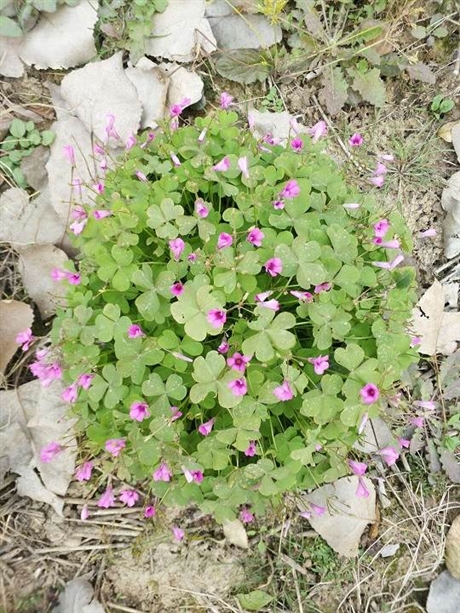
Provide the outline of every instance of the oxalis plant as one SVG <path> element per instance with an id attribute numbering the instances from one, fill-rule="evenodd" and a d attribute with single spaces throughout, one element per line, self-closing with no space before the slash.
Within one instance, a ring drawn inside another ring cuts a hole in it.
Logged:
<path id="1" fill-rule="evenodd" d="M 415 299 L 413 268 L 405 266 L 401 251 L 410 252 L 411 238 L 398 211 L 381 212 L 373 197 L 351 188 L 331 158 L 323 152 L 324 123 L 300 134 L 294 121 L 289 143 L 279 143 L 270 134 L 257 141 L 231 109 L 231 96 L 222 94 L 221 109 L 184 127 L 177 127 L 182 105 L 171 107 L 171 119 L 156 132 L 129 140 L 125 156 L 90 189 L 88 201 L 81 204 L 76 190 L 72 227 L 80 253 L 76 267 L 52 271 L 56 281 L 68 285 L 67 307 L 58 312 L 52 331 L 53 351 L 41 350 L 31 369 L 47 384 L 61 375 L 67 385 L 62 397 L 71 404 L 81 438 L 81 460 L 76 479 L 88 480 L 97 467 L 101 506 L 111 506 L 117 498 L 130 506 L 143 503 L 146 517 L 152 517 L 156 506 L 195 504 L 221 522 L 239 515 L 246 522 L 282 501 L 284 493 L 310 489 L 352 473 L 361 477 L 357 495 L 368 495 L 362 478 L 367 466 L 351 451 L 369 418 L 376 417 L 394 396 L 402 371 L 418 359 L 407 325 Z M 54 440 L 41 451 L 46 462 L 59 453 L 63 443 Z M 395 463 L 400 451 L 394 446 L 377 452 L 388 464 Z M 95 147 L 95 158 L 106 168 L 106 148 L 103 142 Z M 107 138 L 117 137 L 113 116 L 107 118 Z M 72 147 L 66 147 L 66 156 L 74 163 Z M 124 483 L 121 490 L 113 484 L 115 476 Z M 323 511 L 314 505 L 306 513 Z M 143 498 L 135 489 L 142 482 Z"/>

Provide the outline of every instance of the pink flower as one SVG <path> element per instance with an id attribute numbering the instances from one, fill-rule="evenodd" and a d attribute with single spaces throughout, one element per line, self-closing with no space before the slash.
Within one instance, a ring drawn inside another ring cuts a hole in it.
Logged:
<path id="1" fill-rule="evenodd" d="M 199 217 L 204 218 L 206 218 L 209 214 L 209 208 L 205 206 L 205 205 L 202 199 L 197 199 L 195 203 L 195 210 Z"/>
<path id="2" fill-rule="evenodd" d="M 86 504 L 84 505 L 83 505 L 80 516 L 80 518 L 82 521 L 86 521 L 89 517 L 90 515 L 87 504 Z"/>
<path id="3" fill-rule="evenodd" d="M 155 470 L 152 476 L 154 481 L 163 481 L 168 482 L 170 481 L 172 476 L 172 472 L 168 466 L 165 462 L 162 462 L 159 467 Z"/>
<path id="4" fill-rule="evenodd" d="M 358 147 L 362 145 L 364 141 L 362 135 L 358 133 L 354 133 L 350 138 L 348 142 L 351 147 Z"/>
<path id="5" fill-rule="evenodd" d="M 257 302 L 257 306 L 264 307 L 272 310 L 276 312 L 280 309 L 280 305 L 278 301 L 275 299 L 270 299 L 272 300 Z"/>
<path id="6" fill-rule="evenodd" d="M 294 396 L 293 391 L 288 381 L 284 379 L 284 382 L 273 390 L 274 395 L 281 401 L 286 401 L 291 400 Z"/>
<path id="7" fill-rule="evenodd" d="M 342 205 L 345 208 L 349 210 L 354 210 L 359 209 L 361 205 L 358 203 L 346 203 Z"/>
<path id="8" fill-rule="evenodd" d="M 364 480 L 363 477 L 359 476 L 358 479 L 358 485 L 355 494 L 358 497 L 368 498 L 370 494 L 367 488 Z"/>
<path id="9" fill-rule="evenodd" d="M 311 128 L 307 131 L 308 133 L 312 138 L 313 143 L 317 142 L 321 137 L 327 135 L 328 130 L 327 125 L 325 121 L 319 121 Z"/>
<path id="10" fill-rule="evenodd" d="M 308 358 L 308 362 L 312 364 L 314 368 L 314 372 L 318 375 L 323 375 L 325 371 L 329 368 L 329 356 L 321 356 L 321 355 L 315 358 Z"/>
<path id="11" fill-rule="evenodd" d="M 142 172 L 140 171 L 136 171 L 135 174 L 138 179 L 144 182 L 147 182 L 148 180 L 147 176 Z"/>
<path id="12" fill-rule="evenodd" d="M 264 267 L 266 271 L 270 276 L 275 277 L 282 272 L 282 263 L 281 259 L 277 258 L 270 258 L 264 265 Z"/>
<path id="13" fill-rule="evenodd" d="M 282 191 L 278 194 L 281 198 L 290 199 L 297 197 L 300 193 L 300 188 L 296 180 L 290 179 L 286 184 Z"/>
<path id="14" fill-rule="evenodd" d="M 112 215 L 112 213 L 111 211 L 103 210 L 94 210 L 93 212 L 93 216 L 96 220 L 100 220 L 107 217 Z"/>
<path id="15" fill-rule="evenodd" d="M 398 441 L 399 446 L 402 448 L 406 448 L 406 449 L 410 447 L 411 441 L 407 439 L 403 438 L 399 438 Z"/>
<path id="16" fill-rule="evenodd" d="M 89 461 L 88 462 L 84 462 L 80 467 L 79 466 L 75 473 L 75 477 L 78 481 L 82 482 L 83 481 L 87 481 L 91 478 L 93 467 L 93 463 Z"/>
<path id="17" fill-rule="evenodd" d="M 353 460 L 348 460 L 348 464 L 354 475 L 361 476 L 365 474 L 368 468 L 366 464 L 362 462 L 358 462 Z"/>
<path id="18" fill-rule="evenodd" d="M 95 375 L 93 374 L 81 374 L 77 381 L 77 384 L 83 388 L 84 390 L 88 390 L 91 385 Z"/>
<path id="19" fill-rule="evenodd" d="M 204 436 L 208 436 L 211 432 L 213 428 L 213 426 L 215 422 L 215 418 L 213 418 L 208 421 L 202 424 L 198 427 L 198 432 Z"/>
<path id="20" fill-rule="evenodd" d="M 384 185 L 385 179 L 384 175 L 380 175 L 372 177 L 369 180 L 375 187 L 380 188 Z"/>
<path id="21" fill-rule="evenodd" d="M 230 167 L 230 162 L 227 156 L 225 156 L 221 161 L 211 168 L 215 171 L 223 171 L 221 172 L 227 171 Z"/>
<path id="22" fill-rule="evenodd" d="M 173 526 L 172 529 L 173 535 L 175 540 L 179 542 L 180 542 L 184 539 L 185 535 L 185 532 L 180 528 L 176 526 Z"/>
<path id="23" fill-rule="evenodd" d="M 179 159 L 176 154 L 172 153 L 171 152 L 170 156 L 173 163 L 175 167 L 180 167 L 181 165 L 181 163 Z"/>
<path id="24" fill-rule="evenodd" d="M 246 240 L 256 247 L 260 247 L 265 236 L 263 232 L 261 230 L 257 228 L 252 228 L 248 233 L 247 238 Z"/>
<path id="25" fill-rule="evenodd" d="M 284 200 L 280 199 L 278 199 L 272 202 L 274 209 L 279 210 L 281 210 L 285 208 L 285 204 Z"/>
<path id="26" fill-rule="evenodd" d="M 50 275 L 53 281 L 62 281 L 62 280 L 67 278 L 67 272 L 62 270 L 58 268 L 53 268 Z"/>
<path id="27" fill-rule="evenodd" d="M 22 345 L 21 349 L 26 352 L 29 348 L 31 343 L 33 342 L 34 338 L 32 334 L 32 330 L 29 328 L 19 333 L 16 337 L 16 343 Z"/>
<path id="28" fill-rule="evenodd" d="M 298 299 L 302 302 L 311 303 L 313 300 L 313 296 L 310 292 L 304 291 L 306 292 L 296 291 L 290 291 L 289 293 Z"/>
<path id="29" fill-rule="evenodd" d="M 246 356 L 239 353 L 235 352 L 231 357 L 227 358 L 227 365 L 234 370 L 244 373 L 246 368 L 250 361 L 252 356 Z"/>
<path id="30" fill-rule="evenodd" d="M 66 278 L 70 285 L 79 285 L 81 281 L 81 277 L 80 274 L 76 273 L 67 272 L 66 274 Z"/>
<path id="31" fill-rule="evenodd" d="M 93 151 L 94 155 L 105 155 L 105 150 L 102 146 L 97 143 L 95 143 L 93 147 Z"/>
<path id="32" fill-rule="evenodd" d="M 180 418 L 183 414 L 182 413 L 177 406 L 171 406 L 170 409 L 172 413 L 171 422 L 175 421 Z"/>
<path id="33" fill-rule="evenodd" d="M 179 260 L 183 251 L 185 247 L 185 245 L 184 241 L 180 238 L 179 238 L 174 239 L 169 241 L 169 246 L 173 254 L 175 261 Z"/>
<path id="34" fill-rule="evenodd" d="M 184 291 L 184 286 L 181 282 L 177 282 L 170 286 L 170 290 L 171 294 L 177 297 L 181 295 Z"/>
<path id="35" fill-rule="evenodd" d="M 128 331 L 128 338 L 138 338 L 146 336 L 142 329 L 138 324 L 133 324 L 129 326 Z"/>
<path id="36" fill-rule="evenodd" d="M 281 138 L 275 137 L 271 134 L 266 134 L 263 138 L 264 142 L 265 142 L 271 145 L 277 145 L 281 143 Z M 269 150 L 265 150 L 269 152 L 271 151 Z"/>
<path id="37" fill-rule="evenodd" d="M 221 354 L 225 354 L 228 352 L 229 348 L 229 344 L 224 339 L 220 344 L 217 350 Z"/>
<path id="38" fill-rule="evenodd" d="M 265 291 L 267 292 L 262 292 L 258 294 L 254 295 L 256 296 L 254 297 L 256 302 L 262 302 L 266 300 L 267 298 L 273 294 L 273 291 Z"/>
<path id="39" fill-rule="evenodd" d="M 204 128 L 199 135 L 197 139 L 198 142 L 200 143 L 204 142 L 207 132 L 208 129 L 206 128 Z"/>
<path id="40" fill-rule="evenodd" d="M 126 151 L 129 151 L 135 146 L 137 142 L 136 138 L 132 133 L 128 138 L 126 144 Z"/>
<path id="41" fill-rule="evenodd" d="M 234 396 L 244 396 L 247 392 L 247 386 L 246 379 L 243 377 L 239 379 L 237 379 L 228 383 L 228 387 L 232 392 Z"/>
<path id="42" fill-rule="evenodd" d="M 108 166 L 107 159 L 104 157 L 100 162 L 99 167 L 100 169 L 104 174 L 107 170 Z"/>
<path id="43" fill-rule="evenodd" d="M 72 208 L 71 213 L 71 217 L 76 220 L 81 221 L 87 218 L 87 214 L 84 208 L 80 205 L 77 205 Z"/>
<path id="44" fill-rule="evenodd" d="M 394 239 L 389 241 L 383 241 L 381 237 L 376 237 L 373 239 L 373 243 L 383 248 L 394 249 L 399 249 L 400 247 L 400 243 L 398 239 Z"/>
<path id="45" fill-rule="evenodd" d="M 197 484 L 201 484 L 204 478 L 202 471 L 196 470 L 189 471 L 186 467 L 182 466 L 182 472 L 183 472 L 187 482 L 190 483 L 194 482 Z"/>
<path id="46" fill-rule="evenodd" d="M 400 254 L 395 257 L 393 261 L 389 262 L 379 262 L 381 261 L 372 262 L 373 265 L 380 268 L 388 270 L 392 270 L 396 267 L 404 260 L 404 255 Z"/>
<path id="47" fill-rule="evenodd" d="M 55 459 L 63 450 L 63 447 L 57 442 L 53 442 L 55 441 L 49 443 L 41 449 L 40 454 L 40 460 L 44 463 L 48 463 Z"/>
<path id="48" fill-rule="evenodd" d="M 105 130 L 107 138 L 107 139 L 111 138 L 118 139 L 120 138 L 119 135 L 115 129 L 114 130 L 115 116 L 112 114 L 107 114 L 106 117 L 106 125 Z"/>
<path id="49" fill-rule="evenodd" d="M 428 410 L 435 410 L 436 406 L 436 403 L 432 401 L 417 401 L 413 402 L 414 406 Z"/>
<path id="50" fill-rule="evenodd" d="M 135 401 L 131 404 L 130 408 L 130 412 L 129 414 L 132 419 L 141 422 L 150 416 L 149 408 L 146 402 Z"/>
<path id="51" fill-rule="evenodd" d="M 170 106 L 169 112 L 171 117 L 177 117 L 182 113 L 185 108 L 191 104 L 191 99 L 189 98 L 185 98 L 179 103 L 177 103 Z"/>
<path id="52" fill-rule="evenodd" d="M 156 512 L 156 510 L 153 505 L 149 505 L 145 508 L 144 513 L 144 517 L 145 519 L 149 519 L 155 516 Z"/>
<path id="53" fill-rule="evenodd" d="M 229 107 L 232 103 L 234 99 L 231 95 L 226 92 L 222 92 L 220 98 L 220 107 L 225 110 L 229 108 Z"/>
<path id="54" fill-rule="evenodd" d="M 379 453 L 382 458 L 386 463 L 389 466 L 395 464 L 398 459 L 400 455 L 398 451 L 393 447 L 386 447 L 376 452 Z"/>
<path id="55" fill-rule="evenodd" d="M 252 456 L 256 455 L 257 450 L 256 445 L 256 441 L 250 441 L 249 445 L 245 451 L 244 452 L 245 456 L 250 457 L 254 457 Z"/>
<path id="56" fill-rule="evenodd" d="M 231 246 L 233 242 L 233 239 L 231 235 L 227 233 L 221 233 L 218 238 L 217 247 L 218 249 L 222 249 Z"/>
<path id="57" fill-rule="evenodd" d="M 377 176 L 383 175 L 387 174 L 388 170 L 386 166 L 386 165 L 381 162 L 378 162 L 376 167 L 374 171 L 374 175 Z"/>
<path id="58" fill-rule="evenodd" d="M 192 262 L 196 261 L 197 257 L 197 255 L 196 254 L 192 252 L 187 256 L 187 260 L 191 262 Z"/>
<path id="59" fill-rule="evenodd" d="M 247 156 L 243 156 L 238 159 L 237 163 L 238 167 L 242 174 L 245 178 L 249 178 L 250 174 L 249 176 L 248 163 Z"/>
<path id="60" fill-rule="evenodd" d="M 247 507 L 243 507 L 240 512 L 239 516 L 241 521 L 245 524 L 253 523 L 254 519 L 254 514 L 251 513 Z"/>
<path id="61" fill-rule="evenodd" d="M 421 428 L 423 427 L 424 423 L 424 417 L 418 416 L 420 417 L 414 417 L 410 419 L 410 423 L 416 427 Z"/>
<path id="62" fill-rule="evenodd" d="M 78 392 L 77 383 L 74 383 L 69 386 L 62 391 L 61 397 L 65 402 L 72 403 L 76 402 L 78 396 Z"/>
<path id="63" fill-rule="evenodd" d="M 437 235 L 437 231 L 433 228 L 430 228 L 426 230 L 419 233 L 419 237 L 422 238 L 429 238 L 433 237 Z"/>
<path id="64" fill-rule="evenodd" d="M 226 320 L 226 311 L 219 309 L 210 309 L 207 314 L 207 320 L 215 329 L 219 328 L 225 324 Z"/>
<path id="65" fill-rule="evenodd" d="M 108 439 L 105 443 L 105 450 L 110 453 L 114 457 L 118 457 L 122 450 L 125 448 L 126 444 L 125 439 Z"/>
<path id="66" fill-rule="evenodd" d="M 326 509 L 326 508 L 316 504 L 309 502 L 309 506 L 310 510 L 308 511 L 301 512 L 299 516 L 309 519 L 313 513 L 314 515 L 321 516 L 325 513 Z"/>
<path id="67" fill-rule="evenodd" d="M 75 221 L 71 223 L 69 227 L 72 232 L 73 232 L 75 236 L 79 236 L 80 235 L 87 224 L 88 220 L 86 219 L 81 220 L 83 221 Z"/>
<path id="68" fill-rule="evenodd" d="M 139 494 L 134 490 L 128 489 L 120 491 L 119 500 L 125 504 L 129 507 L 133 507 L 139 499 Z"/>
<path id="69" fill-rule="evenodd" d="M 101 194 L 104 192 L 105 186 L 103 182 L 101 181 L 93 185 L 93 189 L 98 193 Z"/>
<path id="70" fill-rule="evenodd" d="M 71 183 L 72 187 L 77 195 L 81 195 L 82 193 L 82 183 L 81 179 L 77 178 L 76 178 L 71 181 Z"/>
<path id="71" fill-rule="evenodd" d="M 378 400 L 380 395 L 378 387 L 372 383 L 367 384 L 361 388 L 360 392 L 361 398 L 364 403 L 369 405 L 372 404 Z"/>
<path id="72" fill-rule="evenodd" d="M 320 293 L 324 291 L 328 291 L 332 288 L 332 284 L 328 282 L 324 282 L 315 286 L 314 291 L 316 294 Z"/>
<path id="73" fill-rule="evenodd" d="M 293 139 L 292 139 L 290 143 L 291 148 L 296 152 L 298 152 L 298 153 L 302 151 L 304 144 L 301 138 L 297 137 Z"/>
<path id="74" fill-rule="evenodd" d="M 421 338 L 416 336 L 417 337 L 412 337 L 410 345 L 412 348 L 417 346 L 421 344 L 422 340 Z"/>
<path id="75" fill-rule="evenodd" d="M 114 497 L 112 488 L 108 487 L 104 493 L 102 495 L 99 500 L 97 504 L 98 507 L 102 508 L 106 508 L 113 507 L 115 502 L 115 495 Z"/>
<path id="76" fill-rule="evenodd" d="M 65 145 L 62 150 L 64 157 L 66 157 L 69 162 L 72 166 L 76 166 L 75 153 L 73 146 L 69 145 Z"/>
<path id="77" fill-rule="evenodd" d="M 375 237 L 383 239 L 388 231 L 390 227 L 390 222 L 386 219 L 382 219 L 377 222 L 373 224 L 374 234 Z"/>

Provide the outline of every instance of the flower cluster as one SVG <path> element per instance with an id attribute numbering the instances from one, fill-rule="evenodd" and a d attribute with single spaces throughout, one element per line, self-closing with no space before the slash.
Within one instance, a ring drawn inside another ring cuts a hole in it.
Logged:
<path id="1" fill-rule="evenodd" d="M 67 306 L 55 319 L 52 338 L 62 357 L 59 364 L 40 352 L 30 370 L 47 385 L 55 378 L 64 378 L 63 399 L 70 404 L 86 439 L 85 457 L 75 477 L 86 482 L 102 461 L 107 481 L 98 506 L 141 505 L 136 483 L 146 477 L 149 485 L 143 513 L 147 519 L 156 514 L 151 498 L 173 505 L 193 502 L 220 519 L 236 517 L 247 523 L 285 492 L 306 489 L 351 473 L 359 477 L 358 496 L 366 496 L 365 463 L 350 451 L 371 420 L 392 400 L 401 372 L 417 359 L 416 344 L 407 327 L 415 297 L 413 269 L 403 266 L 403 252 L 410 251 L 410 237 L 401 217 L 395 210 L 382 217 L 372 197 L 349 188 L 332 160 L 322 152 L 327 126 L 321 121 L 302 134 L 293 123 L 292 137 L 285 143 L 269 134 L 258 140 L 241 127 L 230 95 L 222 94 L 219 112 L 182 127 L 180 117 L 187 100 L 171 108 L 168 122 L 154 133 L 128 139 L 124 160 L 109 168 L 106 142 L 119 141 L 115 117 L 107 117 L 106 141 L 94 145 L 100 172 L 87 186 L 88 201 L 81 200 L 81 190 L 74 190 L 72 230 L 81 253 L 78 270 L 53 270 L 54 281 L 68 285 Z M 374 460 L 394 464 L 404 444 L 376 451 Z M 114 493 L 108 466 L 128 485 Z M 49 461 L 62 450 L 59 443 L 44 452 L 43 461 Z M 305 517 L 325 512 L 313 504 L 304 513 Z M 27 347 L 32 338 L 28 332 L 17 341 Z M 349 145 L 359 147 L 363 139 L 355 133 Z M 174 537 L 181 541 L 184 533 L 175 525 Z M 74 153 L 67 148 L 64 154 L 73 165 Z M 375 177 L 384 176 L 382 162 Z"/>

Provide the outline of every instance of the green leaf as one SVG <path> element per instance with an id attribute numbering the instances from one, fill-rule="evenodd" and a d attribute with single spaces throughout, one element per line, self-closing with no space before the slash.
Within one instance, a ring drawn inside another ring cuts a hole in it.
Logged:
<path id="1" fill-rule="evenodd" d="M 262 362 L 267 362 L 274 358 L 276 349 L 282 352 L 292 348 L 296 343 L 296 339 L 295 335 L 287 331 L 294 326 L 296 321 L 294 316 L 290 313 L 284 312 L 275 317 L 275 312 L 258 306 L 255 311 L 260 313 L 258 320 L 248 323 L 248 327 L 257 331 L 256 334 L 244 340 L 242 346 L 244 354 L 249 355 L 255 355 L 258 360 Z"/>
<path id="2" fill-rule="evenodd" d="M 208 312 L 212 309 L 222 309 L 222 306 L 213 293 L 211 285 L 201 285 L 200 277 L 195 277 L 194 283 L 187 283 L 184 288 L 184 292 L 178 297 L 178 300 L 171 305 L 171 313 L 174 319 L 179 323 L 184 325 L 184 329 L 187 335 L 194 340 L 201 341 L 205 339 L 208 334 L 215 335 L 222 333 L 222 326 L 216 328 L 209 323 L 207 319 Z"/>
<path id="3" fill-rule="evenodd" d="M 272 66 L 267 59 L 267 55 L 263 52 L 251 49 L 239 49 L 241 50 L 228 51 L 220 56 L 215 63 L 215 68 L 220 75 L 230 80 L 245 84 L 250 84 L 259 81 L 263 82 L 267 79 L 272 69 Z"/>
<path id="4" fill-rule="evenodd" d="M 386 94 L 385 85 L 380 76 L 380 71 L 378 68 L 374 68 L 363 73 L 353 68 L 349 69 L 349 74 L 353 77 L 352 88 L 358 92 L 364 100 L 379 108 L 383 107 L 386 101 Z"/>
<path id="5" fill-rule="evenodd" d="M 183 207 L 174 204 L 174 201 L 170 198 L 164 198 L 159 205 L 150 206 L 147 210 L 148 219 L 147 221 L 147 225 L 155 230 L 158 237 L 162 238 L 173 239 L 178 237 L 179 231 L 175 224 L 173 223 L 178 217 L 183 216 L 184 211 Z"/>
<path id="6" fill-rule="evenodd" d="M 3 36 L 8 37 L 19 37 L 23 35 L 23 31 L 16 22 L 12 19 L 6 16 L 0 15 L 0 31 Z"/>
<path id="7" fill-rule="evenodd" d="M 362 362 L 365 356 L 363 349 L 355 343 L 350 343 L 344 348 L 339 348 L 335 350 L 334 356 L 337 363 L 343 366 L 350 371 L 355 370 Z"/>
<path id="8" fill-rule="evenodd" d="M 15 137 L 16 138 L 21 138 L 25 135 L 26 131 L 26 123 L 16 118 L 11 122 L 11 124 L 9 130 L 11 135 Z M 3 32 L 2 30 L 2 34 L 4 34 Z"/>
<path id="9" fill-rule="evenodd" d="M 241 606 L 245 609 L 249 611 L 258 611 L 265 606 L 271 602 L 274 598 L 265 592 L 260 590 L 255 590 L 245 594 L 237 594 L 237 597 Z"/>

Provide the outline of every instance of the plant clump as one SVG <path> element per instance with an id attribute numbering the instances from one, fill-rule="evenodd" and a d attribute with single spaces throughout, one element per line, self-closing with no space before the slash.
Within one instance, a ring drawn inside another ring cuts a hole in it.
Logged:
<path id="1" fill-rule="evenodd" d="M 91 187 L 92 201 L 79 202 L 76 190 L 72 226 L 79 250 L 78 267 L 52 271 L 57 282 L 68 284 L 67 307 L 58 312 L 53 328 L 53 364 L 44 350 L 33 367 L 38 377 L 63 377 L 67 386 L 62 396 L 71 404 L 82 439 L 82 463 L 76 477 L 86 481 L 97 464 L 106 483 L 100 506 L 113 505 L 112 473 L 126 484 L 121 494 L 131 507 L 139 499 L 129 491 L 148 478 L 146 509 L 152 509 L 153 500 L 169 505 L 195 504 L 221 521 L 239 514 L 247 522 L 290 492 L 312 488 L 350 473 L 349 451 L 360 437 L 366 420 L 378 415 L 395 393 L 402 371 L 418 359 L 407 325 L 415 299 L 413 268 L 405 266 L 402 252 L 411 251 L 411 238 L 401 216 L 395 209 L 383 215 L 372 195 L 360 193 L 348 186 L 336 164 L 323 151 L 323 141 L 318 129 L 302 134 L 294 122 L 290 142 L 281 144 L 269 134 L 258 142 L 229 108 L 232 97 L 222 95 L 223 110 L 178 128 L 179 105 L 171 110 L 171 120 L 155 133 L 129 139 L 125 156 Z M 104 169 L 108 168 L 104 143 L 96 145 L 95 156 Z M 117 138 L 113 117 L 108 117 L 107 138 Z"/>

